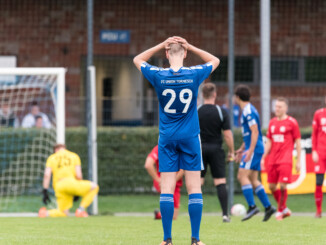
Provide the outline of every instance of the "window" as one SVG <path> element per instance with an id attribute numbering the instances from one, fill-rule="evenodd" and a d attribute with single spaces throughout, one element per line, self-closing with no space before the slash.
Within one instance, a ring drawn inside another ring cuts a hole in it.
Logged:
<path id="1" fill-rule="evenodd" d="M 282 85 L 297 84 L 306 85 L 315 83 L 319 84 L 324 83 L 326 84 L 326 56 L 322 57 L 271 57 L 271 79 L 272 85 Z M 260 84 L 260 57 L 253 57 L 239 56 L 235 58 L 235 82 L 240 83 L 251 83 Z M 214 82 L 223 83 L 227 83 L 228 79 L 227 73 L 228 73 L 228 57 L 220 57 L 221 62 L 219 67 L 212 73 L 211 80 Z"/>
<path id="2" fill-rule="evenodd" d="M 284 81 L 291 82 L 298 81 L 299 79 L 299 60 L 297 59 L 290 59 L 272 58 L 271 63 L 271 78 L 272 82 L 280 82 Z"/>
<path id="3" fill-rule="evenodd" d="M 326 82 L 326 57 L 308 57 L 306 58 L 305 59 L 305 81 L 308 83 L 313 83 L 313 82 L 317 83 Z"/>
<path id="4" fill-rule="evenodd" d="M 215 70 L 212 74 L 211 76 L 211 80 L 215 82 L 227 82 L 227 68 L 228 70 L 227 62 L 227 58 L 223 57 L 221 57 L 220 60 L 220 65 Z"/>
<path id="5" fill-rule="evenodd" d="M 235 82 L 253 82 L 254 80 L 254 58 L 252 57 L 235 57 Z M 228 80 L 227 71 L 228 73 L 228 61 L 227 57 L 221 57 L 220 60 L 221 62 L 218 68 L 213 72 L 211 77 L 212 81 L 217 82 L 221 82 L 226 83 Z"/>

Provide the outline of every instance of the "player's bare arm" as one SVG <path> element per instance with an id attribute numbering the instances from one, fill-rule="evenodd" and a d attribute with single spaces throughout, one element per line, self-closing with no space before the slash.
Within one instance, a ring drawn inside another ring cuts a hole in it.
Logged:
<path id="1" fill-rule="evenodd" d="M 312 158 L 313 162 L 318 163 L 319 159 L 319 156 L 317 152 L 317 146 L 318 140 L 317 142 L 318 130 L 318 126 L 316 118 L 316 113 L 315 113 L 312 125 Z"/>
<path id="2" fill-rule="evenodd" d="M 52 171 L 50 167 L 46 167 L 44 174 L 43 181 L 43 189 L 42 193 L 43 195 L 43 199 L 42 199 L 44 204 L 46 205 L 51 202 L 51 200 L 49 196 L 48 191 L 47 191 L 49 187 L 51 179 Z"/>
<path id="3" fill-rule="evenodd" d="M 243 142 L 239 149 L 235 152 L 235 159 L 237 163 L 240 163 L 241 162 L 242 154 L 245 148 L 245 144 Z"/>
<path id="4" fill-rule="evenodd" d="M 189 51 L 200 57 L 205 63 L 209 62 L 212 64 L 213 68 L 212 67 L 212 72 L 219 66 L 220 62 L 220 61 L 218 58 L 211 54 L 190 44 L 188 43 L 186 39 L 179 37 L 173 37 L 180 43 L 181 43 L 184 48 Z"/>
<path id="5" fill-rule="evenodd" d="M 149 175 L 153 178 L 152 179 L 158 182 L 160 182 L 160 177 L 157 175 L 155 166 L 155 162 L 153 158 L 149 156 L 150 157 L 147 157 L 145 162 L 145 166 L 144 166 Z"/>
<path id="6" fill-rule="evenodd" d="M 251 143 L 249 149 L 245 152 L 242 154 L 247 156 L 244 158 L 244 162 L 248 162 L 251 158 L 257 143 L 258 137 L 259 135 L 258 128 L 257 124 L 250 126 L 251 134 Z"/>
<path id="7" fill-rule="evenodd" d="M 265 159 L 266 157 L 269 153 L 271 149 L 272 142 L 268 137 L 265 145 L 264 148 L 264 153 L 262 157 L 261 164 L 261 166 L 264 166 L 265 162 Z"/>
<path id="8" fill-rule="evenodd" d="M 233 135 L 231 130 L 224 130 L 223 133 L 225 142 L 226 142 L 228 149 L 228 161 L 233 161 L 235 157 L 234 154 L 234 144 Z"/>
<path id="9" fill-rule="evenodd" d="M 297 155 L 296 170 L 298 172 L 300 172 L 301 166 L 301 138 L 299 138 L 295 140 Z"/>
<path id="10" fill-rule="evenodd" d="M 45 170 L 43 180 L 43 187 L 44 189 L 48 189 L 49 187 L 49 186 L 51 179 L 52 171 L 50 167 L 47 167 Z"/>
<path id="11" fill-rule="evenodd" d="M 316 150 L 313 150 L 312 153 L 312 159 L 314 163 L 318 163 L 319 159 L 319 156 Z"/>
<path id="12" fill-rule="evenodd" d="M 76 179 L 81 180 L 83 179 L 81 166 L 80 165 L 76 165 L 78 166 L 75 166 L 76 175 Z"/>
<path id="13" fill-rule="evenodd" d="M 170 37 L 163 42 L 141 53 L 135 57 L 133 61 L 137 68 L 137 69 L 141 71 L 141 64 L 148 61 L 153 55 L 163 49 L 169 49 L 169 45 L 173 43 L 177 43 L 177 42 L 174 37 Z"/>

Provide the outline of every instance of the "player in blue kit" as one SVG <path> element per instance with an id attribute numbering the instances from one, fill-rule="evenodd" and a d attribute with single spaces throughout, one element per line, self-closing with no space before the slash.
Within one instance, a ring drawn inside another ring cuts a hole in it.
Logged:
<path id="1" fill-rule="evenodd" d="M 253 192 L 253 187 L 256 194 L 265 208 L 265 213 L 263 221 L 267 221 L 276 211 L 275 207 L 271 206 L 269 199 L 262 185 L 258 179 L 258 175 L 261 169 L 261 160 L 264 153 L 264 148 L 261 130 L 259 114 L 254 106 L 250 102 L 250 96 L 251 96 L 249 87 L 245 85 L 240 85 L 235 89 L 236 103 L 242 108 L 242 113 L 241 120 L 243 140 L 244 142 L 240 148 L 236 152 L 236 159 L 240 164 L 238 174 L 238 179 L 242 187 L 242 191 L 248 204 L 249 208 L 246 216 L 241 220 L 244 221 L 249 219 L 259 212 L 259 210 L 255 204 Z"/>
<path id="2" fill-rule="evenodd" d="M 143 74 L 146 79 L 152 84 L 156 91 L 159 101 L 159 116 L 160 114 L 158 152 L 160 164 L 158 169 L 161 173 L 161 186 L 160 207 L 164 237 L 163 241 L 160 245 L 172 245 L 172 237 L 171 233 L 174 208 L 174 204 L 173 195 L 176 184 L 176 172 L 180 169 L 184 169 L 187 190 L 189 195 L 188 209 L 190 218 L 192 234 L 191 245 L 204 245 L 199 238 L 199 234 L 202 212 L 203 201 L 202 197 L 201 188 L 200 172 L 203 168 L 202 156 L 201 153 L 200 132 L 197 109 L 197 103 L 198 87 L 216 68 L 220 63 L 219 59 L 205 51 L 197 48 L 190 44 L 184 39 L 180 37 L 171 37 L 163 42 L 145 51 L 134 58 L 134 62 L 136 66 Z M 150 65 L 146 62 L 156 53 L 164 49 L 171 68 L 161 68 Z M 187 55 L 187 50 L 200 57 L 206 64 L 190 67 L 183 67 L 183 62 Z"/>

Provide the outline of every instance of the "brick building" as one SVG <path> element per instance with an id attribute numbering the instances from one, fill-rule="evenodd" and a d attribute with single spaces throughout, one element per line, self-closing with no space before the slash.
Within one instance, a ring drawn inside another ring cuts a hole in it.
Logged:
<path id="1" fill-rule="evenodd" d="M 137 125 L 150 125 L 155 122 L 156 114 L 155 94 L 148 84 L 134 67 L 132 61 L 133 56 L 172 35 L 179 35 L 185 37 L 192 43 L 212 53 L 221 58 L 221 65 L 211 78 L 218 86 L 221 101 L 227 90 L 228 18 L 227 0 L 210 1 L 184 0 L 175 1 L 149 0 L 94 0 L 94 63 L 97 69 L 98 125 L 125 124 L 130 121 Z M 66 79 L 67 87 L 67 125 L 84 125 L 85 70 L 87 43 L 87 1 L 73 0 L 3 0 L 0 4 L 0 56 L 16 56 L 18 67 L 68 67 Z M 271 13 L 272 97 L 285 96 L 290 98 L 290 114 L 296 116 L 300 124 L 306 126 L 310 124 L 313 111 L 324 104 L 322 98 L 326 93 L 326 0 L 272 0 Z M 237 0 L 235 4 L 235 32 L 236 82 L 246 82 L 253 90 L 255 103 L 259 104 L 259 65 L 260 45 L 259 0 Z M 130 40 L 125 43 L 108 43 L 101 41 L 100 34 L 102 30 L 124 30 L 130 34 Z M 166 64 L 163 53 L 152 60 L 153 64 L 162 65 Z M 193 64 L 199 61 L 190 56 L 185 65 Z"/>

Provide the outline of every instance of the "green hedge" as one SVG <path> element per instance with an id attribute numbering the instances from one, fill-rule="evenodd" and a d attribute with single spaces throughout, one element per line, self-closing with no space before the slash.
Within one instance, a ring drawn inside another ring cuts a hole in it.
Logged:
<path id="1" fill-rule="evenodd" d="M 98 150 L 98 178 L 100 189 L 100 194 L 116 193 L 151 192 L 151 180 L 147 175 L 143 166 L 147 155 L 157 143 L 158 139 L 158 128 L 129 128 L 121 127 L 113 128 L 98 128 L 97 140 Z M 68 128 L 66 131 L 66 143 L 68 148 L 80 155 L 83 165 L 83 172 L 86 177 L 87 175 L 87 130 L 84 128 Z"/>
<path id="2" fill-rule="evenodd" d="M 128 127 L 108 127 L 104 128 L 98 128 L 97 132 L 98 154 L 98 179 L 100 187 L 100 194 L 121 193 L 152 193 L 152 181 L 144 168 L 144 163 L 148 154 L 158 141 L 158 128 L 154 127 L 136 127 L 132 128 Z M 47 157 L 52 153 L 52 145 L 55 140 L 55 134 L 54 130 L 20 129 L 5 129 L 1 128 L 0 137 L 0 172 L 12 175 L 11 178 L 17 178 L 17 171 L 8 171 L 9 167 L 25 169 L 25 176 L 34 175 L 43 168 Z M 68 149 L 76 153 L 81 157 L 84 177 L 88 179 L 87 172 L 87 128 L 66 128 L 66 142 Z M 215 193 L 216 191 L 212 183 L 213 181 L 208 170 L 205 184 L 203 191 L 207 193 Z M 241 130 L 235 130 L 234 135 L 236 150 L 242 142 Z M 41 189 L 42 175 L 35 183 L 29 183 L 32 192 L 36 185 Z M 237 165 L 235 163 L 235 181 L 236 191 L 240 191 L 240 187 L 236 179 Z M 301 131 L 303 135 L 310 134 L 311 130 L 309 127 Z M 23 181 L 30 181 L 18 177 L 18 182 Z M 3 191 L 9 188 L 5 186 L 1 186 Z"/>
<path id="3" fill-rule="evenodd" d="M 98 179 L 100 187 L 100 194 L 119 193 L 151 193 L 152 182 L 143 166 L 147 155 L 157 143 L 158 139 L 158 128 L 152 127 L 145 128 L 141 127 L 132 128 L 126 127 L 109 127 L 105 128 L 98 128 Z M 69 149 L 79 154 L 82 160 L 84 176 L 87 177 L 87 130 L 84 128 L 67 128 L 66 133 L 66 142 Z M 216 192 L 212 183 L 213 181 L 208 170 L 205 185 L 202 190 L 207 193 L 212 193 Z M 235 148 L 237 149 L 242 143 L 242 139 L 241 130 L 237 129 L 234 133 Z M 240 187 L 236 179 L 237 165 L 235 163 L 235 181 L 236 191 L 240 191 Z M 302 134 L 311 134 L 311 128 L 306 128 L 301 130 Z"/>

